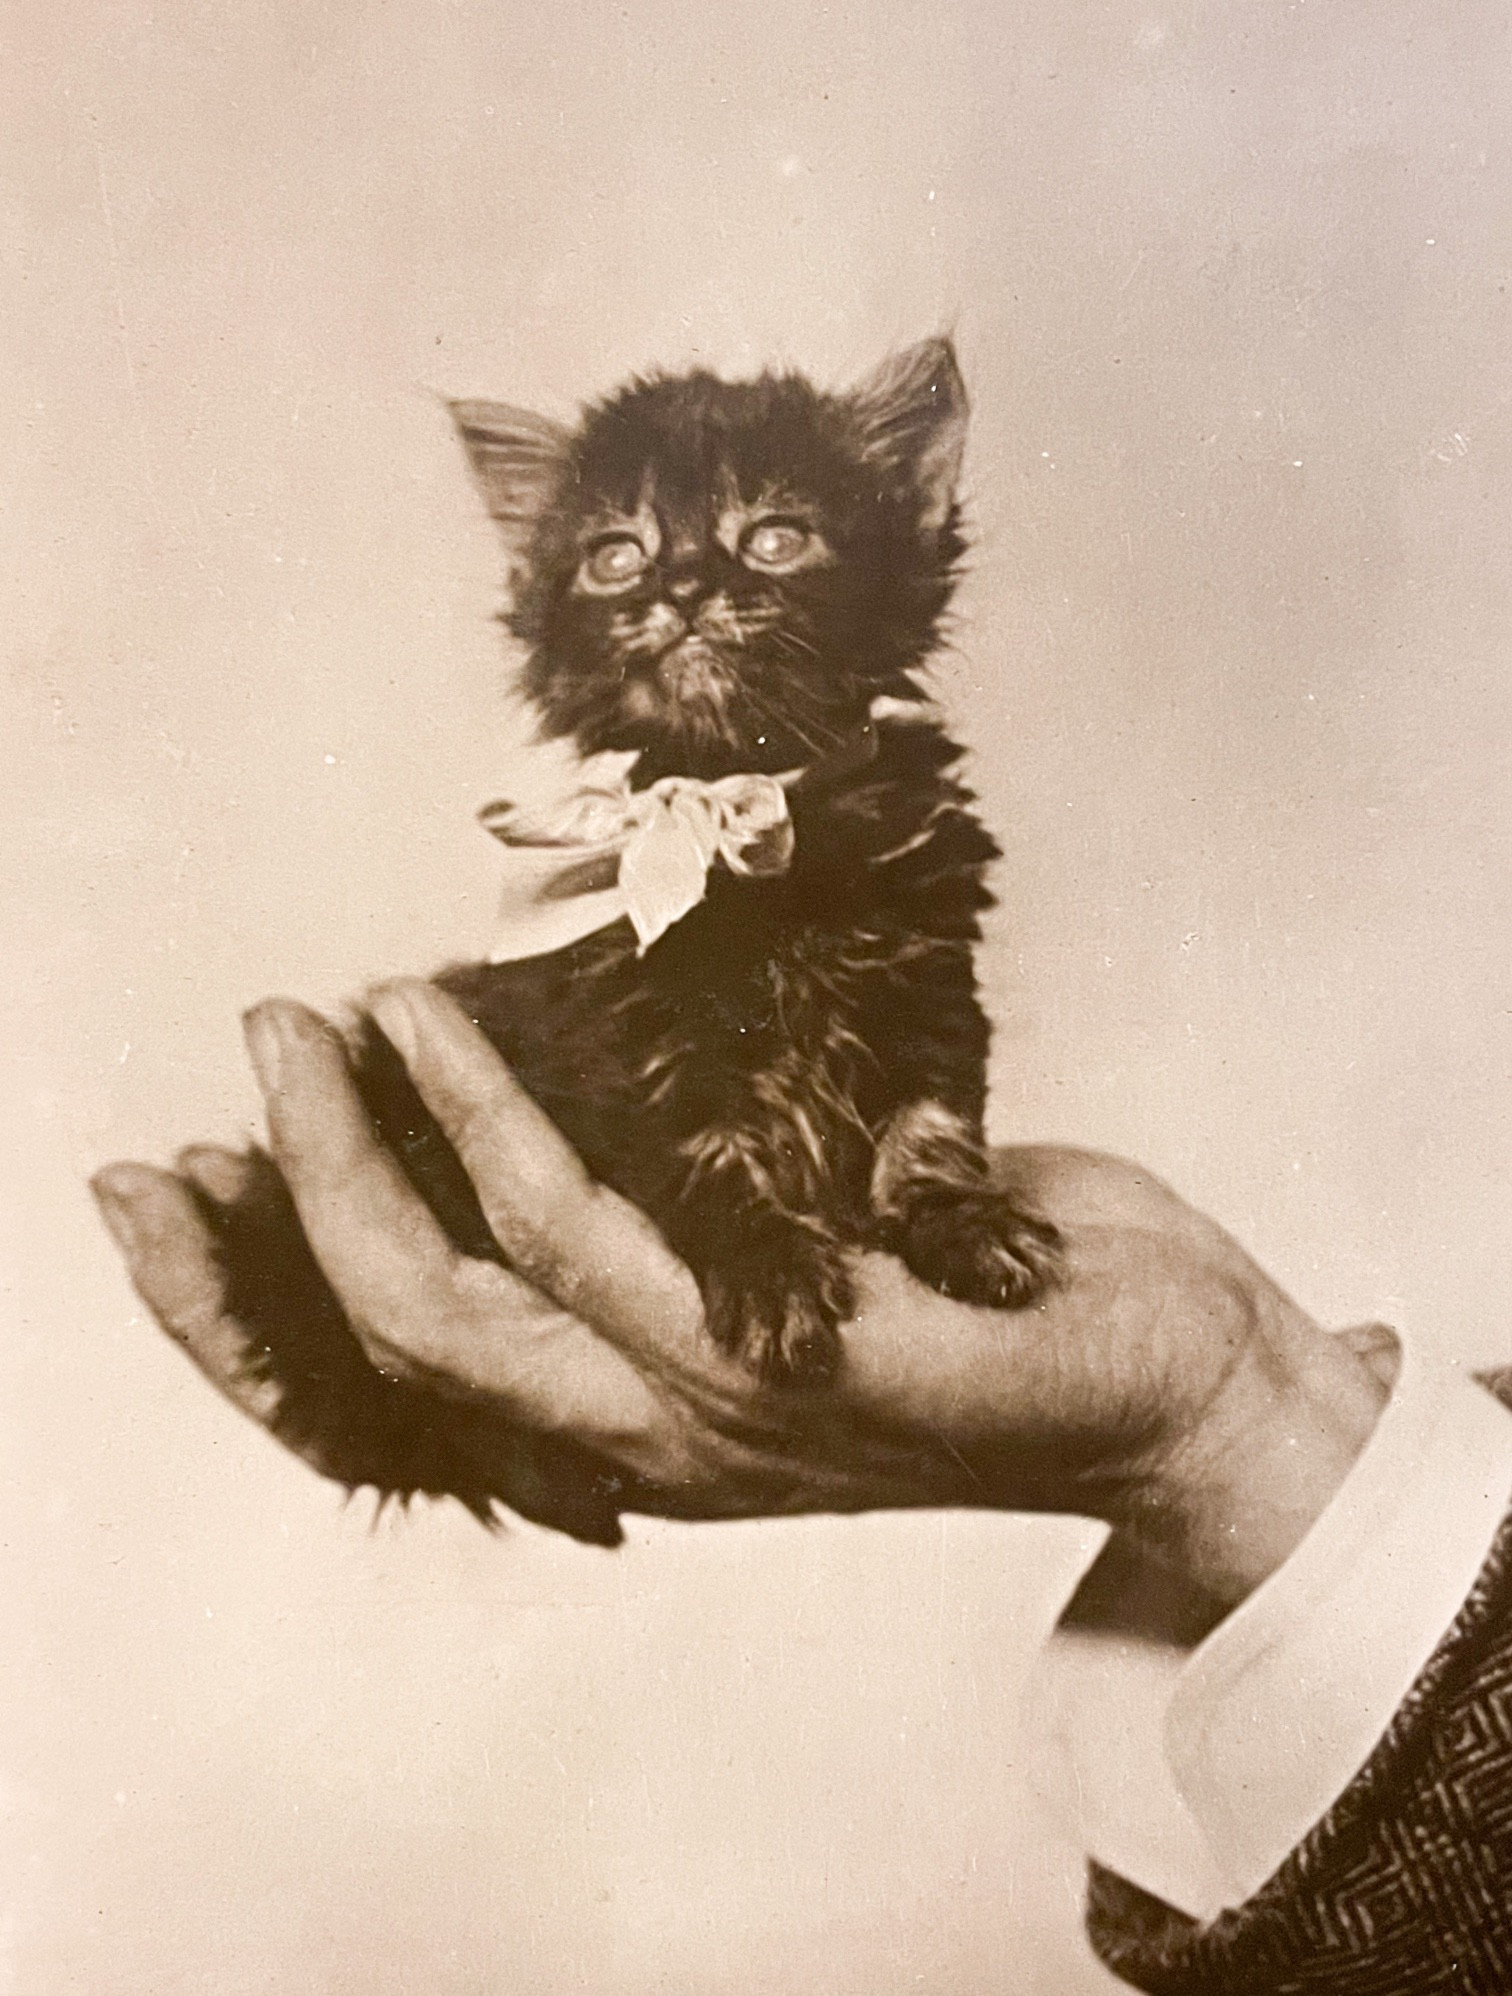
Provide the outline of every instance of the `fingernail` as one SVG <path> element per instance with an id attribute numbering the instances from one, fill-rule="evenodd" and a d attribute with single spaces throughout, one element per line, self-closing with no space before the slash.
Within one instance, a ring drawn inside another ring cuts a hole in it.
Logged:
<path id="1" fill-rule="evenodd" d="M 131 1167 L 107 1167 L 90 1179 L 90 1187 L 103 1221 L 120 1249 L 129 1256 L 134 1253 L 140 1238 L 140 1218 L 135 1202 L 135 1188 L 128 1177 Z"/>
<path id="2" fill-rule="evenodd" d="M 285 1017 L 277 1001 L 265 1001 L 250 1009 L 243 1017 L 243 1029 L 249 1056 L 260 1085 L 265 1093 L 277 1090 L 280 1086 L 284 1056 L 287 1045 Z"/>
<path id="3" fill-rule="evenodd" d="M 402 987 L 389 985 L 378 988 L 370 997 L 369 1009 L 385 1035 L 408 1066 L 413 1067 L 418 1057 L 419 1043 L 417 1022 L 409 1000 Z"/>
<path id="4" fill-rule="evenodd" d="M 250 1168 L 248 1159 L 210 1146 L 192 1146 L 180 1153 L 176 1161 L 177 1167 L 213 1200 L 222 1205 L 233 1205 L 247 1189 Z"/>

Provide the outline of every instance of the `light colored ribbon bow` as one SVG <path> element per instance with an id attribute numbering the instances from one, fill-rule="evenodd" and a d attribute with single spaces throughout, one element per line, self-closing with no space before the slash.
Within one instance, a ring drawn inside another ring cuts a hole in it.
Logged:
<path id="1" fill-rule="evenodd" d="M 794 850 L 794 830 L 783 779 L 765 774 L 739 774 L 712 781 L 669 776 L 636 793 L 627 785 L 582 788 L 556 806 L 534 811 L 509 804 L 492 804 L 479 814 L 482 824 L 509 849 L 510 857 L 491 962 L 512 961 L 554 951 L 628 915 L 642 953 L 705 897 L 709 872 L 718 859 L 739 876 L 776 875 L 788 870 Z"/>

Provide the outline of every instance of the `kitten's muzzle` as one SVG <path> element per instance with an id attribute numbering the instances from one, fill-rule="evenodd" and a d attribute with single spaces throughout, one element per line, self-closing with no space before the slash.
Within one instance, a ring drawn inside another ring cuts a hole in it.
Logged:
<path id="1" fill-rule="evenodd" d="M 669 696 L 678 703 L 699 701 L 721 706 L 732 684 L 733 676 L 719 649 L 696 631 L 677 641 L 659 656 L 655 669 L 656 678 Z"/>

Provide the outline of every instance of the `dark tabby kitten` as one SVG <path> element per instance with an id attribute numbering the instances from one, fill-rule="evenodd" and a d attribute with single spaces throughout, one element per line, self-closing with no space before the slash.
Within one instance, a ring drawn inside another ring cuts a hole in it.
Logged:
<path id="1" fill-rule="evenodd" d="M 644 950 L 624 918 L 544 955 L 449 970 L 438 981 L 459 999 L 599 1176 L 648 1210 L 700 1280 L 712 1336 L 769 1379 L 819 1380 L 837 1364 L 850 1294 L 844 1254 L 858 1243 L 882 1244 L 944 1293 L 986 1305 L 1021 1306 L 1051 1277 L 1055 1234 L 988 1186 L 982 1139 L 987 1027 L 976 997 L 972 953 L 993 845 L 953 772 L 961 753 L 928 713 L 913 675 L 934 647 L 962 545 L 954 493 L 966 422 L 966 396 L 949 344 L 939 339 L 898 355 L 849 396 L 824 395 L 794 374 L 729 385 L 705 372 L 635 381 L 568 429 L 513 409 L 465 402 L 454 413 L 513 566 L 509 627 L 528 651 L 523 680 L 548 735 L 571 737 L 583 752 L 634 751 L 633 792 L 676 778 L 780 777 L 791 819 L 748 867 L 714 859 L 703 898 Z M 612 1543 L 625 1487 L 577 1448 L 516 1435 L 489 1412 L 384 1380 L 368 1366 L 306 1248 L 274 1168 L 263 1160 L 255 1193 L 217 1217 L 237 1301 L 284 1392 L 281 1425 L 339 1479 L 395 1493 L 449 1491 L 486 1518 L 495 1499 L 580 1536 Z M 359 1082 L 382 1135 L 465 1251 L 498 1256 L 468 1182 L 390 1048 L 369 1021 L 353 1047 Z"/>

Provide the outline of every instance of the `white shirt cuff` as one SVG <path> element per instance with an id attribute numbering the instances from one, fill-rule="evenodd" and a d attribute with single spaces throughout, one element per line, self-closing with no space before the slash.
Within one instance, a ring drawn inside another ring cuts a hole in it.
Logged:
<path id="1" fill-rule="evenodd" d="M 1335 1498 L 1288 1560 L 1192 1652 L 1086 1633 L 1056 1635 L 1047 1652 L 1037 1714 L 1062 1812 L 1071 1815 L 1090 1856 L 1198 1919 L 1208 1919 L 1256 1891 L 1348 1787 L 1464 1603 L 1512 1498 L 1512 1413 L 1459 1368 L 1404 1345 L 1398 1381 L 1373 1433 Z"/>
<path id="2" fill-rule="evenodd" d="M 1404 1341 L 1399 1377 L 1375 1430 L 1331 1504 L 1287 1561 L 1203 1641 L 1175 1683 L 1165 1719 L 1166 1754 L 1174 1780 L 1230 1886 L 1229 1902 L 1245 1899 L 1271 1875 L 1356 1776 L 1428 1659 L 1459 1612 L 1482 1567 L 1512 1495 L 1512 1412 L 1458 1367 L 1426 1357 Z"/>

